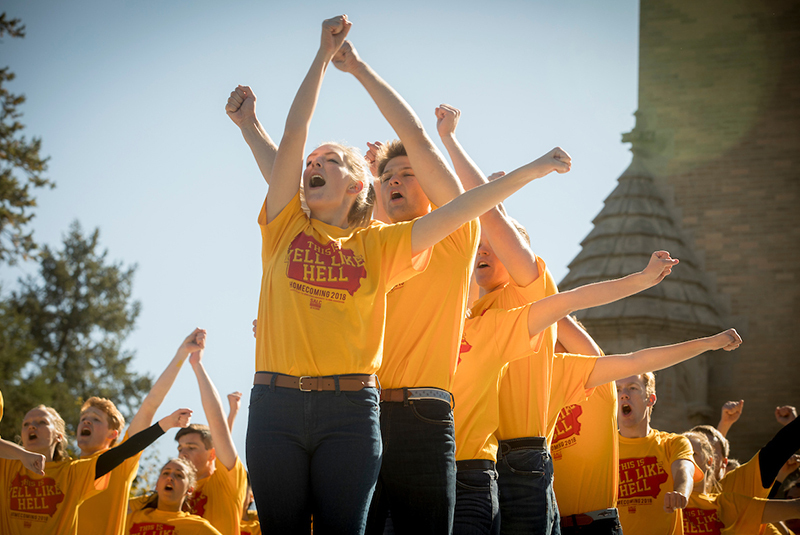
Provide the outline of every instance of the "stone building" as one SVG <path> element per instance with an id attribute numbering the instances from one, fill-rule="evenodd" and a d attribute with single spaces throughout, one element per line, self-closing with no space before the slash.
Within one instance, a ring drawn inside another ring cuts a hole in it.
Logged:
<path id="1" fill-rule="evenodd" d="M 657 374 L 658 402 L 653 416 L 655 428 L 680 432 L 697 423 L 717 424 L 721 405 L 728 400 L 745 399 L 744 414 L 729 435 L 735 457 L 746 460 L 780 428 L 773 415 L 776 405 L 800 405 L 800 357 L 796 335 L 800 330 L 800 3 L 788 0 L 640 0 L 639 99 L 635 128 L 622 139 L 631 144 L 632 162 L 602 208 L 560 287 L 566 289 L 594 281 L 618 277 L 641 268 L 653 250 L 666 249 L 682 261 L 664 283 L 640 295 L 611 305 L 577 314 L 607 353 L 621 352 L 707 335 L 733 325 L 745 341 L 738 351 L 713 353 Z"/>

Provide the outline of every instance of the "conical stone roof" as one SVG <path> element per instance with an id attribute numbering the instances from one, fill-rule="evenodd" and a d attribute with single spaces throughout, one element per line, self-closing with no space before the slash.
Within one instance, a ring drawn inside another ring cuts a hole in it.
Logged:
<path id="1" fill-rule="evenodd" d="M 578 316 L 582 321 L 632 319 L 660 320 L 673 326 L 685 324 L 696 329 L 722 327 L 719 307 L 714 300 L 706 277 L 699 267 L 696 256 L 684 239 L 652 176 L 635 155 L 631 164 L 618 180 L 618 185 L 605 201 L 605 206 L 593 221 L 595 227 L 582 242 L 582 250 L 569 265 L 569 273 L 559 285 L 562 291 L 589 283 L 621 277 L 640 270 L 644 267 L 653 251 L 665 250 L 681 261 L 662 283 L 641 293 L 607 305 L 582 311 Z"/>

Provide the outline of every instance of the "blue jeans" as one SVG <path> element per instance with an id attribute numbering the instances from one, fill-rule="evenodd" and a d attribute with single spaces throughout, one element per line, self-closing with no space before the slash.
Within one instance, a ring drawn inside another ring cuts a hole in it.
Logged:
<path id="1" fill-rule="evenodd" d="M 552 487 L 553 477 L 553 468 L 552 459 L 548 451 L 533 449 L 518 449 L 502 455 L 499 459 L 497 466 L 499 477 L 498 485 L 500 501 L 501 533 L 505 535 L 531 534 L 544 535 L 560 535 L 560 521 L 555 494 Z"/>
<path id="2" fill-rule="evenodd" d="M 498 476 L 494 470 L 479 470 L 459 470 L 457 474 L 456 489 L 456 506 L 454 522 L 453 535 L 498 535 L 500 531 L 501 519 L 499 515 L 498 486 L 497 482 Z"/>
<path id="3" fill-rule="evenodd" d="M 395 533 L 400 534 L 447 534 L 451 533 L 455 503 L 456 484 L 454 421 L 451 407 L 445 402 L 434 400 L 412 400 L 407 405 L 402 402 L 382 402 L 380 419 L 383 442 L 383 460 L 375 492 L 370 509 L 366 533 L 371 535 L 383 533 L 388 512 Z"/>
<path id="4" fill-rule="evenodd" d="M 310 514 L 314 514 L 314 528 L 317 533 L 359 534 L 364 532 L 368 508 L 380 467 L 382 451 L 379 424 L 379 401 L 377 389 L 369 388 L 354 392 L 338 391 L 309 392 L 266 385 L 254 385 L 251 394 L 246 446 L 248 466 L 263 533 L 310 533 Z"/>

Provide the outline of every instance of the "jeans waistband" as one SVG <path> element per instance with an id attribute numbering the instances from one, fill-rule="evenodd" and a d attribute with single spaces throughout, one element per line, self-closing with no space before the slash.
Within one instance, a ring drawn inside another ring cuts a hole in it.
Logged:
<path id="1" fill-rule="evenodd" d="M 595 521 L 618 518 L 618 512 L 616 508 L 609 508 L 573 515 L 569 515 L 561 517 L 561 527 L 571 527 L 588 525 Z"/>
<path id="2" fill-rule="evenodd" d="M 499 441 L 499 450 L 501 454 L 507 454 L 515 450 L 528 449 L 544 451 L 547 451 L 547 442 L 546 437 L 525 437 Z"/>
<path id="3" fill-rule="evenodd" d="M 442 389 L 431 387 L 422 387 L 420 388 L 408 388 L 382 389 L 380 398 L 382 402 L 405 402 L 411 400 L 433 400 L 444 401 L 454 407 L 454 398 L 450 392 Z"/>
<path id="4" fill-rule="evenodd" d="M 366 374 L 338 375 L 317 377 L 305 376 L 300 377 L 267 372 L 256 372 L 254 379 L 254 384 L 267 385 L 295 389 L 306 392 L 317 391 L 358 391 L 368 387 L 379 387 L 377 376 Z"/>
<path id="5" fill-rule="evenodd" d="M 482 459 L 471 459 L 469 460 L 464 460 L 456 461 L 456 466 L 458 471 L 467 470 L 488 470 L 495 471 L 495 462 L 490 460 Z"/>

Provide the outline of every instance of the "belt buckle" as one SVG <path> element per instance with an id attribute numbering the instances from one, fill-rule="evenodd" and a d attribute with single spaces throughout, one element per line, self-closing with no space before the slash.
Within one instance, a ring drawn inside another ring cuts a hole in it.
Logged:
<path id="1" fill-rule="evenodd" d="M 303 392 L 311 392 L 311 389 L 303 389 L 302 385 L 302 381 L 304 378 L 308 378 L 311 379 L 311 376 L 301 376 L 300 378 L 299 376 L 298 386 L 299 390 Z"/>

